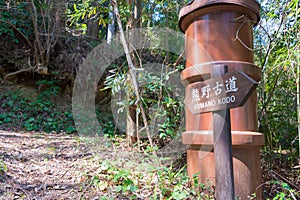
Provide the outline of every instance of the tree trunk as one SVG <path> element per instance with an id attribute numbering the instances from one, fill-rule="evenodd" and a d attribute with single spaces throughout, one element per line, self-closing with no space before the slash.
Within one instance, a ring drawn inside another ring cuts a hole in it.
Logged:
<path id="1" fill-rule="evenodd" d="M 94 20 L 92 16 L 89 20 L 87 27 L 87 35 L 90 37 L 95 38 L 99 38 L 99 35 L 100 27 L 97 20 L 95 18 Z"/>
<path id="2" fill-rule="evenodd" d="M 142 0 L 134 0 L 134 21 L 133 28 L 140 28 L 142 24 Z"/>
<path id="3" fill-rule="evenodd" d="M 128 29 L 137 29 L 137 30 L 134 35 L 130 35 L 129 42 L 132 43 L 137 43 L 137 45 L 140 41 L 140 32 L 138 29 L 141 28 L 142 18 L 142 0 L 133 0 L 133 4 L 131 0 L 127 3 L 131 3 L 131 8 L 133 5 L 133 11 L 134 11 L 131 16 L 127 26 Z M 136 107 L 130 107 L 129 105 L 127 116 L 127 121 L 126 128 L 127 136 L 128 140 L 131 145 L 137 142 L 138 140 L 138 128 L 137 124 L 139 124 L 137 121 L 136 114 L 135 116 L 136 111 Z M 139 64 L 136 60 L 135 53 L 139 54 L 137 55 L 140 59 L 141 57 L 141 51 L 139 50 L 136 52 L 129 46 L 131 55 L 131 58 L 133 62 L 134 67 L 135 67 Z M 133 73 L 137 73 L 134 70 Z"/>
<path id="4" fill-rule="evenodd" d="M 300 87 L 299 82 L 300 76 L 299 78 L 300 74 L 300 67 L 298 62 L 297 69 L 296 79 L 297 95 L 297 120 L 298 134 L 299 150 L 299 163 L 300 161 Z"/>
<path id="5" fill-rule="evenodd" d="M 126 130 L 127 138 L 130 145 L 132 145 L 136 143 L 138 139 L 137 138 L 137 131 L 138 129 L 137 124 L 136 113 L 136 106 L 134 105 L 129 105 L 128 108 L 127 113 Z"/>
<path id="6" fill-rule="evenodd" d="M 65 0 L 54 0 L 53 5 L 54 8 L 53 13 L 55 21 L 54 22 L 55 28 L 54 26 L 56 38 L 60 38 L 61 36 L 65 34 L 65 27 L 66 17 L 65 13 L 66 9 L 66 4 Z"/>
<path id="7" fill-rule="evenodd" d="M 139 92 L 139 86 L 136 78 L 136 74 L 135 72 L 136 70 L 134 65 L 130 54 L 130 50 L 128 46 L 127 42 L 125 38 L 124 33 L 122 26 L 118 8 L 116 0 L 113 0 L 114 8 L 118 25 L 120 32 L 120 36 L 121 40 L 125 53 L 129 68 L 129 72 L 134 91 L 134 93 L 137 99 L 136 104 L 138 106 L 139 106 L 144 125 L 144 127 L 146 130 L 147 135 L 149 142 L 151 148 L 153 148 L 153 143 L 150 133 L 150 132 L 146 115 L 145 110 L 143 106 Z M 155 150 L 153 149 L 153 155 L 157 155 Z"/>
<path id="8" fill-rule="evenodd" d="M 115 22 L 113 8 L 114 7 L 110 6 L 109 19 L 110 21 L 108 25 L 107 36 L 107 43 L 110 44 L 114 35 L 115 27 Z"/>

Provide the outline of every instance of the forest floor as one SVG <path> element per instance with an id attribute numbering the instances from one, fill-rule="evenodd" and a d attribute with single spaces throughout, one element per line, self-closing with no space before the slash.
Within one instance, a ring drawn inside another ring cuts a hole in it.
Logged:
<path id="1" fill-rule="evenodd" d="M 80 138 L 79 136 L 62 134 L 47 134 L 27 132 L 22 132 L 18 133 L 14 132 L 0 131 L 0 199 L 6 200 L 15 199 L 93 199 L 98 199 L 106 193 L 112 193 L 116 191 L 108 191 L 109 183 L 94 188 L 95 178 L 101 179 L 97 175 L 101 174 L 101 167 L 103 172 L 103 168 L 101 164 L 104 160 L 117 161 L 117 165 L 121 168 L 125 166 L 129 169 L 139 170 L 149 168 L 149 161 L 152 165 L 156 165 L 142 154 L 136 152 L 125 144 L 119 145 L 115 145 L 119 142 L 112 142 L 110 140 L 103 138 L 96 142 L 90 138 Z M 281 181 L 288 183 L 291 188 L 298 190 L 300 181 L 299 170 L 289 167 L 283 162 L 278 160 L 278 163 L 271 168 L 263 159 L 262 163 L 264 184 L 262 185 L 264 192 L 264 196 L 273 193 L 273 195 L 283 190 L 285 185 L 280 185 Z M 130 199 L 128 198 L 119 197 L 116 193 L 113 199 Z M 145 188 L 142 193 L 152 192 L 150 186 L 148 192 Z M 278 180 L 278 185 L 274 184 L 271 180 Z M 143 177 L 151 181 L 153 177 Z M 140 165 L 142 161 L 146 165 Z"/>
<path id="2" fill-rule="evenodd" d="M 27 132 L 23 133 L 0 131 L 0 199 L 6 200 L 15 199 L 99 199 L 103 194 L 104 189 L 100 190 L 92 186 L 93 177 L 100 173 L 100 163 L 104 160 L 118 160 L 120 165 L 130 164 L 129 160 L 137 160 L 138 155 L 125 149 L 124 145 L 117 145 L 104 138 L 96 142 L 88 138 L 83 139 L 78 136 L 62 134 L 51 134 L 31 133 Z"/>
<path id="3" fill-rule="evenodd" d="M 6 132 L 0 131 L 0 151 L 1 159 L 5 166 L 5 173 L 2 172 L 0 179 L 1 183 L 0 188 L 0 199 L 79 199 L 83 190 L 84 177 L 83 174 L 89 170 L 86 166 L 88 160 L 90 160 L 92 154 L 89 149 L 74 137 L 63 135 L 35 134 L 37 133 L 24 133 Z"/>

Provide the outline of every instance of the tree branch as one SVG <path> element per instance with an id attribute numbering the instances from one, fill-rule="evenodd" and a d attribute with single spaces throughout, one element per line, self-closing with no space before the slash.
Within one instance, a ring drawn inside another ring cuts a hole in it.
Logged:
<path id="1" fill-rule="evenodd" d="M 183 57 L 185 53 L 185 51 L 183 51 L 179 56 L 176 61 L 177 62 L 173 63 L 173 67 L 174 69 L 179 65 L 180 61 Z"/>
<path id="2" fill-rule="evenodd" d="M 272 89 L 268 96 L 267 100 L 264 103 L 261 110 L 258 115 L 259 116 L 259 120 L 261 120 L 263 116 L 265 111 L 266 111 L 268 105 L 272 98 L 276 88 L 278 81 L 280 76 L 283 71 L 284 70 L 280 70 L 278 74 L 277 73 L 276 77 L 274 81 L 274 84 Z"/>
<path id="3" fill-rule="evenodd" d="M 147 119 L 143 105 L 139 94 L 138 85 L 135 72 L 134 70 L 135 68 L 133 64 L 133 62 L 130 55 L 129 48 L 124 35 L 124 31 L 123 30 L 119 12 L 118 7 L 116 0 L 112 0 L 112 3 L 114 7 L 114 11 L 116 15 L 117 22 L 120 32 L 120 36 L 121 40 L 125 53 L 126 57 L 129 67 L 129 72 L 131 77 L 131 81 L 133 85 L 135 94 L 137 99 L 137 102 L 135 102 L 139 105 L 141 112 L 143 120 L 146 130 L 147 135 L 151 148 L 153 148 L 153 144 L 152 139 L 150 133 L 148 124 Z M 156 151 L 153 151 L 153 154 L 156 155 Z"/>
<path id="4" fill-rule="evenodd" d="M 37 11 L 36 7 L 34 3 L 34 0 L 31 0 L 31 4 L 33 11 L 34 16 L 33 17 L 34 32 L 35 36 L 35 42 L 37 45 L 37 46 L 35 45 L 35 51 L 36 63 L 40 63 L 44 64 L 44 61 L 42 53 L 42 47 L 40 41 L 38 27 L 37 23 L 38 23 L 37 15 Z"/>

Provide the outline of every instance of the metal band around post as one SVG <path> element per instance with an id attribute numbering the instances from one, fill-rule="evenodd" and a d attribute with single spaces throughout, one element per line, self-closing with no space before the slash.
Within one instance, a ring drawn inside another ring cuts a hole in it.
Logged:
<path id="1" fill-rule="evenodd" d="M 228 70 L 229 72 L 237 70 L 239 70 L 243 72 L 249 76 L 253 79 L 258 82 L 261 80 L 261 69 L 255 65 L 251 63 L 246 62 L 234 61 L 215 61 L 213 62 L 209 62 L 189 67 L 185 69 L 181 72 L 181 79 L 183 83 L 185 83 L 190 84 L 195 82 L 207 80 L 207 79 L 211 78 L 211 71 L 213 66 L 216 65 L 226 65 L 228 66 Z"/>

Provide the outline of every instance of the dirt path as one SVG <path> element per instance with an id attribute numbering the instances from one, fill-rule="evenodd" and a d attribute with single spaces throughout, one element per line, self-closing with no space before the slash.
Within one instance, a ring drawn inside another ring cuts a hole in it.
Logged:
<path id="1" fill-rule="evenodd" d="M 29 133 L 17 133 L 0 131 L 0 163 L 2 167 L 0 179 L 0 199 L 78 199 L 82 194 L 85 183 L 83 173 L 91 169 L 86 167 L 88 162 L 93 158 L 91 150 L 77 138 L 66 135 L 56 135 Z M 90 192 L 97 196 L 94 190 Z"/>
<path id="2" fill-rule="evenodd" d="M 102 167 L 107 161 L 111 163 L 118 169 L 127 169 L 132 172 L 144 173 L 145 182 L 151 182 L 151 177 L 148 177 L 146 171 L 151 170 L 150 165 L 156 169 L 158 166 L 156 160 L 137 152 L 128 146 L 124 139 L 113 141 L 100 137 L 93 138 L 59 134 L 22 133 L 0 131 L 0 200 L 26 199 L 33 200 L 84 199 L 90 199 L 95 200 L 105 196 L 109 199 L 128 199 L 116 192 L 115 185 L 111 184 L 107 178 L 109 175 Z M 151 192 L 154 188 L 150 187 L 141 191 L 140 196 Z M 93 181 L 95 177 L 100 181 L 95 187 Z M 104 183 L 106 186 L 100 185 L 99 183 Z"/>
<path id="3" fill-rule="evenodd" d="M 156 187 L 154 184 L 159 179 L 148 171 L 152 169 L 156 170 L 162 167 L 162 164 L 142 153 L 138 153 L 133 149 L 129 148 L 124 141 L 111 141 L 99 136 L 97 141 L 93 138 L 83 138 L 62 134 L 19 133 L 11 132 L 5 132 L 0 130 L 0 200 L 26 199 L 31 200 L 88 199 L 95 200 L 105 196 L 109 199 L 130 199 L 120 195 L 116 190 L 116 182 L 112 183 L 108 180 L 113 180 L 112 176 L 113 174 L 103 169 L 106 161 L 112 162 L 116 168 L 113 173 L 117 173 L 121 174 L 122 171 L 116 169 L 127 169 L 131 172 L 135 172 L 139 173 L 139 184 L 143 188 L 136 194 L 142 199 L 147 199 L 153 192 Z M 263 188 L 265 196 L 276 195 L 276 189 L 282 190 L 281 185 L 277 185 L 271 184 L 270 180 L 275 180 L 287 182 L 297 192 L 300 182 L 299 169 L 288 167 L 288 163 L 284 162 L 280 159 L 276 166 L 270 167 L 267 162 L 263 162 L 263 177 L 264 181 Z M 98 185 L 94 185 L 93 180 L 95 176 L 99 180 Z"/>

